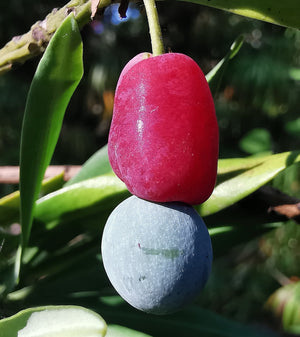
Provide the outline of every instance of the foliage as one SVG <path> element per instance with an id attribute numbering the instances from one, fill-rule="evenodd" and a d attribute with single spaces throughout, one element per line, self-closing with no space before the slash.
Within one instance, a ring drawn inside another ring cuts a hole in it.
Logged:
<path id="1" fill-rule="evenodd" d="M 172 37 L 182 53 L 188 51 L 209 73 L 207 77 L 214 95 L 221 132 L 221 157 L 219 161 L 217 186 L 211 198 L 196 209 L 203 215 L 213 241 L 215 260 L 213 273 L 207 289 L 195 304 L 176 314 L 161 317 L 143 314 L 131 308 L 114 292 L 104 272 L 100 252 L 101 234 L 107 217 L 116 206 L 130 194 L 123 183 L 111 172 L 105 146 L 92 155 L 83 166 L 78 175 L 62 186 L 61 175 L 41 184 L 42 176 L 53 155 L 54 148 L 58 143 L 58 153 L 54 154 L 54 160 L 65 160 L 64 151 L 59 152 L 66 134 L 61 123 L 66 110 L 78 114 L 77 106 L 89 105 L 96 112 L 100 95 L 103 122 L 109 120 L 112 106 L 104 99 L 114 88 L 120 69 L 131 55 L 149 48 L 145 38 L 147 27 L 142 17 L 116 26 L 112 25 L 113 6 L 109 7 L 102 20 L 95 19 L 91 25 L 82 31 L 83 47 L 91 51 L 84 58 L 85 75 L 71 100 L 73 92 L 82 76 L 81 38 L 72 15 L 67 18 L 51 40 L 33 78 L 27 100 L 23 124 L 21 152 L 21 205 L 19 191 L 0 198 L 0 313 L 2 317 L 12 316 L 0 321 L 0 336 L 11 332 L 6 322 L 13 322 L 14 329 L 19 329 L 20 316 L 24 327 L 31 311 L 49 309 L 49 305 L 73 305 L 86 307 L 100 314 L 108 324 L 108 336 L 163 336 L 171 334 L 175 336 L 276 336 L 275 332 L 266 328 L 248 326 L 252 319 L 263 321 L 254 313 L 274 290 L 266 306 L 281 316 L 284 330 L 295 333 L 299 332 L 299 300 L 299 283 L 293 283 L 275 292 L 281 279 L 279 267 L 287 280 L 292 276 L 299 276 L 299 230 L 293 221 L 286 224 L 288 215 L 274 212 L 275 207 L 285 205 L 286 199 L 276 194 L 273 185 L 289 195 L 289 204 L 296 204 L 298 200 L 291 202 L 291 196 L 299 197 L 299 137 L 297 131 L 297 113 L 299 88 L 296 71 L 300 64 L 300 59 L 294 55 L 299 48 L 299 35 L 296 30 L 280 28 L 207 9 L 196 11 L 200 6 L 184 3 L 179 5 L 183 15 L 178 25 L 174 25 L 176 6 L 160 3 L 163 30 L 167 27 L 169 43 L 173 50 Z M 289 0 L 290 7 L 278 1 L 256 1 L 244 9 L 235 9 L 222 1 L 212 0 L 210 5 L 260 19 L 266 11 L 275 14 L 268 16 L 269 21 L 297 27 L 298 1 Z M 0 80 L 0 85 L 6 93 L 14 86 L 19 87 L 21 98 L 15 105 L 3 95 L 0 101 L 1 106 L 7 106 L 7 113 L 0 112 L 2 118 L 16 127 L 16 116 L 10 112 L 25 106 L 26 85 L 20 68 L 16 70 L 17 76 L 8 74 Z M 235 36 L 226 35 L 226 40 L 219 49 L 210 48 L 209 41 L 215 46 L 228 26 L 233 27 Z M 252 294 L 259 294 L 255 309 L 251 307 L 251 296 L 245 289 L 249 286 L 255 288 Z M 281 240 L 276 250 L 270 252 L 270 245 L 279 236 L 287 239 Z M 231 300 L 235 288 L 242 294 L 243 300 Z M 97 147 L 93 145 L 84 150 L 86 159 Z M 244 36 L 244 45 L 240 50 L 242 38 L 235 39 L 243 31 L 249 31 Z M 15 163 L 14 153 L 5 154 L 6 160 Z M 14 283 L 20 262 L 21 271 L 19 284 Z M 35 306 L 47 306 L 41 309 L 27 309 L 14 316 L 17 311 Z M 17 254 L 20 241 L 23 246 L 23 256 Z M 290 246 L 294 246 L 283 255 L 277 253 Z M 31 75 L 36 64 L 32 62 L 29 66 Z M 273 56 L 274 50 L 283 55 L 279 58 Z M 199 46 L 203 47 L 201 57 L 197 56 Z M 65 125 L 72 125 L 67 113 Z M 17 223 L 21 215 L 22 233 Z M 119 54 L 117 59 L 113 57 L 117 47 Z M 271 195 L 261 187 L 270 187 Z M 104 136 L 97 145 L 106 143 Z M 284 16 L 278 15 L 280 5 Z M 3 127 L 5 136 L 11 132 Z M 84 96 L 87 103 L 79 104 Z M 229 318 L 222 317 L 215 312 L 220 312 Z M 18 139 L 17 131 L 11 137 Z M 271 277 L 265 272 L 272 269 Z M 102 34 L 94 34 L 97 28 Z M 7 138 L 0 149 L 6 146 Z M 63 136 L 58 140 L 60 130 Z M 247 323 L 237 323 L 234 319 Z"/>

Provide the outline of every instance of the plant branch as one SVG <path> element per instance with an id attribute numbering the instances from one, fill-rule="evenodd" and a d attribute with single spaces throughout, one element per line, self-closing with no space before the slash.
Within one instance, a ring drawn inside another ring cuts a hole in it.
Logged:
<path id="1" fill-rule="evenodd" d="M 67 181 L 71 178 L 78 173 L 82 166 L 78 165 L 51 165 L 46 170 L 44 178 L 50 178 L 55 176 L 63 172 L 64 172 L 64 180 Z M 19 166 L 0 166 L 0 184 L 18 184 L 19 182 Z"/>
<path id="2" fill-rule="evenodd" d="M 144 0 L 144 3 L 148 20 L 150 34 L 151 40 L 153 57 L 154 56 L 160 55 L 164 53 L 164 49 L 162 37 L 161 27 L 160 27 L 158 15 L 156 7 L 155 0 Z"/>
<path id="3" fill-rule="evenodd" d="M 10 70 L 14 64 L 22 64 L 27 60 L 36 56 L 44 52 L 51 38 L 57 29 L 68 15 L 73 12 L 79 26 L 81 28 L 93 18 L 94 14 L 95 4 L 97 5 L 98 10 L 109 6 L 112 2 L 112 0 L 71 0 L 63 7 L 59 9 L 55 9 L 42 21 L 38 21 L 31 27 L 30 31 L 22 35 L 15 37 L 0 50 L 0 75 Z"/>

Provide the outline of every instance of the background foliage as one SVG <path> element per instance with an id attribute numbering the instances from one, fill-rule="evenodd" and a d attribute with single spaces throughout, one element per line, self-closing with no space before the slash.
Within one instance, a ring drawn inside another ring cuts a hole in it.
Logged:
<path id="1" fill-rule="evenodd" d="M 99 252 L 101 234 L 107 215 L 128 194 L 122 185 L 111 177 L 103 149 L 98 172 L 105 175 L 87 183 L 72 181 L 51 199 L 39 199 L 30 245 L 25 257 L 26 262 L 21 282 L 15 291 L 7 295 L 5 288 L 9 281 L 13 258 L 18 240 L 18 227 L 10 225 L 18 220 L 18 197 L 12 196 L 9 202 L 15 207 L 12 212 L 13 216 L 5 220 L 0 206 L 0 272 L 1 288 L 0 315 L 5 317 L 29 306 L 56 304 L 70 304 L 83 305 L 100 313 L 108 323 L 118 323 L 157 336 L 169 334 L 189 336 L 223 336 L 224 330 L 230 335 L 266 336 L 266 331 L 247 330 L 249 324 L 284 334 L 284 329 L 299 334 L 299 319 L 294 323 L 290 318 L 299 308 L 299 301 L 294 303 L 290 312 L 278 312 L 290 298 L 291 291 L 284 291 L 276 297 L 276 290 L 300 278 L 300 231 L 297 219 L 289 220 L 270 211 L 274 197 L 274 187 L 289 195 L 295 204 L 300 198 L 300 184 L 299 163 L 290 166 L 268 183 L 265 187 L 222 211 L 205 217 L 205 221 L 213 234 L 215 257 L 213 272 L 208 285 L 195 305 L 176 315 L 164 318 L 146 316 L 130 308 L 114 293 L 104 273 Z M 300 91 L 300 30 L 282 27 L 187 2 L 164 1 L 158 4 L 165 45 L 171 51 L 185 53 L 196 60 L 206 74 L 227 54 L 232 43 L 241 33 L 244 37 L 244 44 L 236 57 L 230 61 L 215 96 L 215 102 L 220 130 L 220 158 L 259 156 L 300 149 L 299 95 Z M 117 12 L 118 5 L 112 5 L 81 32 L 84 48 L 84 76 L 69 104 L 57 146 L 52 160 L 53 164 L 82 164 L 96 151 L 106 144 L 113 103 L 113 93 L 120 71 L 127 61 L 139 52 L 150 50 L 147 22 L 141 2 L 137 2 L 128 12 L 128 20 L 120 21 Z M 0 78 L 0 165 L 19 165 L 20 132 L 25 104 L 31 81 L 39 60 L 34 59 Z M 0 4 L 0 26 L 5 28 L 0 31 L 0 47 L 14 36 L 27 31 L 34 22 L 42 18 L 55 7 L 64 5 L 63 1 L 50 1 L 41 4 L 31 0 L 19 0 Z M 75 199 L 63 205 L 66 195 L 76 196 L 76 190 L 91 196 L 89 206 L 78 210 L 72 208 Z M 0 188 L 1 197 L 19 188 L 3 184 Z M 272 311 L 283 319 L 282 325 L 272 319 Z M 228 179 L 238 173 L 230 170 L 221 179 Z M 299 298 L 299 286 L 292 289 L 293 298 Z M 94 200 L 92 190 L 104 187 Z M 67 212 L 60 214 L 57 205 L 62 205 Z M 218 326 L 215 332 L 209 331 L 210 326 Z M 63 184 L 57 177 L 58 184 L 54 190 Z"/>

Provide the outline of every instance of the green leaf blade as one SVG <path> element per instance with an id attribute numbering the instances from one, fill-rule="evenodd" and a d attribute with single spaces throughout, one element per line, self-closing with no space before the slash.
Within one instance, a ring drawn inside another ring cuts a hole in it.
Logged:
<path id="1" fill-rule="evenodd" d="M 235 203 L 244 198 L 274 178 L 279 173 L 291 165 L 300 161 L 300 157 L 299 152 L 286 152 L 264 157 L 253 158 L 249 158 L 250 163 L 254 164 L 256 162 L 258 164 L 249 169 L 243 170 L 245 169 L 238 170 L 237 162 L 233 159 L 237 175 L 233 176 L 217 185 L 214 190 L 210 198 L 204 203 L 196 207 L 202 216 L 206 216 L 217 212 Z M 247 159 L 243 159 L 241 162 L 241 168 L 247 167 L 246 163 Z M 230 160 L 227 160 L 226 166 L 228 170 L 230 166 Z"/>
<path id="2" fill-rule="evenodd" d="M 107 146 L 107 144 L 93 154 L 83 165 L 79 172 L 64 185 L 68 186 L 81 181 L 92 178 L 102 175 L 110 173 L 112 173 L 112 171 L 108 157 Z"/>
<path id="3" fill-rule="evenodd" d="M 299 29 L 300 27 L 300 2 L 296 0 L 277 1 L 271 0 L 219 0 L 182 0 L 182 1 L 195 3 L 204 5 L 224 10 L 240 15 L 264 21 L 283 26 L 296 28 Z"/>
<path id="4" fill-rule="evenodd" d="M 217 93 L 224 73 L 227 67 L 230 60 L 234 58 L 241 48 L 243 44 L 244 40 L 243 36 L 239 36 L 233 43 L 230 48 L 230 49 L 224 58 L 206 75 L 206 79 L 209 84 L 211 92 L 212 92 L 213 96 Z"/>
<path id="5" fill-rule="evenodd" d="M 40 62 L 32 82 L 26 105 L 22 129 L 20 157 L 20 185 L 21 205 L 22 245 L 23 249 L 26 247 L 30 234 L 33 215 L 34 203 L 38 196 L 45 171 L 49 164 L 55 148 L 61 128 L 65 111 L 71 97 L 82 77 L 83 73 L 82 50 L 82 43 L 79 29 L 73 15 L 69 15 L 56 32 L 50 42 L 43 57 Z"/>
<path id="6" fill-rule="evenodd" d="M 20 312 L 15 315 L 0 321 L 0 337 L 15 337 L 20 336 L 25 337 L 34 336 L 38 337 L 73 336 L 75 332 L 77 337 L 83 337 L 92 335 L 96 337 L 101 337 L 105 336 L 107 327 L 105 322 L 101 316 L 92 311 L 82 307 L 76 306 L 44 306 L 46 307 L 29 308 Z"/>
<path id="7" fill-rule="evenodd" d="M 63 188 L 45 196 L 37 201 L 35 216 L 36 219 L 44 223 L 48 223 L 62 219 L 71 219 L 74 217 L 82 217 L 94 212 L 94 210 L 112 210 L 117 204 L 130 195 L 124 183 L 114 175 L 108 174 L 82 181 Z"/>

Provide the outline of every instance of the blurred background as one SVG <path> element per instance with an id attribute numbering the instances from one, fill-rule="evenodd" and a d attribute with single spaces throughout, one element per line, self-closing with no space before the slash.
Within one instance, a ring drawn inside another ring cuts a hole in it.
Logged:
<path id="1" fill-rule="evenodd" d="M 206 74 L 225 56 L 236 37 L 242 34 L 245 40 L 243 47 L 227 68 L 219 89 L 214 98 L 220 130 L 220 158 L 240 157 L 300 149 L 300 31 L 273 25 L 202 6 L 176 1 L 164 1 L 157 3 L 166 50 L 188 54 L 196 61 Z M 109 7 L 104 13 L 83 29 L 85 75 L 73 97 L 67 111 L 62 132 L 51 164 L 83 164 L 92 154 L 106 143 L 112 112 L 114 91 L 119 74 L 126 63 L 138 53 L 151 50 L 146 18 L 141 1 L 129 7 L 126 19 L 119 19 L 117 4 Z M 206 291 L 199 300 L 203 305 L 224 315 L 242 321 L 259 322 L 266 317 L 262 305 L 270 294 L 290 279 L 300 277 L 300 226 L 292 221 L 265 236 L 238 247 L 234 247 L 224 256 L 215 261 L 214 272 Z M 34 59 L 0 77 L 0 165 L 18 165 L 21 123 L 29 87 L 39 59 Z M 65 1 L 51 0 L 46 1 L 24 0 L 13 0 L 0 3 L 0 27 L 5 28 L 0 30 L 0 48 L 14 36 L 27 32 L 33 23 L 45 17 L 53 8 L 65 5 Z M 300 200 L 300 174 L 299 165 L 295 165 L 272 181 L 273 186 Z M 18 186 L 0 184 L 0 197 L 14 190 Z"/>

